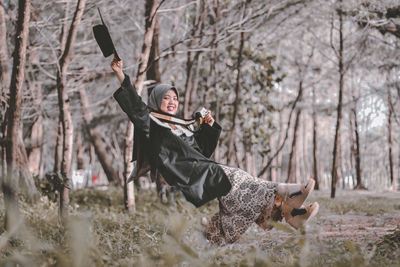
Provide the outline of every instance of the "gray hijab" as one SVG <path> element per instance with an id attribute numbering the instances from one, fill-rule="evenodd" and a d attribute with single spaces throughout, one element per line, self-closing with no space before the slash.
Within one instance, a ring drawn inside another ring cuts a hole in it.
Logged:
<path id="1" fill-rule="evenodd" d="M 174 86 L 166 84 L 158 84 L 158 85 L 154 87 L 149 97 L 148 102 L 148 106 L 153 109 L 156 110 L 160 110 L 161 103 L 164 96 L 170 89 L 174 90 L 176 94 L 178 97 L 179 99 L 179 95 L 178 92 Z"/>

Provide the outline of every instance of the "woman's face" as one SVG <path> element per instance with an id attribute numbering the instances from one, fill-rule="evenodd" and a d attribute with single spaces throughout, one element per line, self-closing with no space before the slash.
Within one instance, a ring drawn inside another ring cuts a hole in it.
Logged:
<path id="1" fill-rule="evenodd" d="M 178 98 L 174 90 L 171 89 L 167 91 L 167 92 L 164 96 L 161 102 L 160 108 L 162 112 L 168 113 L 174 115 L 177 113 L 179 103 Z"/>

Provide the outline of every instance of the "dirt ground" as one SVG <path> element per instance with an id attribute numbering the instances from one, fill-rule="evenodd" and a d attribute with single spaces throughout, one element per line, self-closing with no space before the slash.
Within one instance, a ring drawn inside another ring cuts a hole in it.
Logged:
<path id="1" fill-rule="evenodd" d="M 386 214 L 378 216 L 371 216 L 347 214 L 339 217 L 334 215 L 324 217 L 320 219 L 320 223 L 323 224 L 321 231 L 321 236 L 324 238 L 349 239 L 357 243 L 362 243 L 366 241 L 376 243 L 382 241 L 383 236 L 391 233 L 400 223 L 400 215 Z"/>
<path id="2" fill-rule="evenodd" d="M 333 200 L 341 203 L 336 210 L 334 205 L 330 215 L 328 210 L 323 210 L 329 200 L 321 196 L 329 192 L 316 192 L 315 199 L 321 202 L 320 214 L 310 222 L 310 226 L 314 226 L 319 228 L 320 237 L 329 239 L 331 238 L 345 240 L 351 240 L 357 243 L 371 242 L 376 243 L 381 241 L 383 236 L 389 234 L 398 227 L 400 227 L 400 192 L 382 192 L 360 191 L 343 191 L 338 194 L 338 200 Z M 347 211 L 346 208 L 346 201 L 351 208 Z M 340 206 L 343 206 L 343 213 L 340 209 Z"/>

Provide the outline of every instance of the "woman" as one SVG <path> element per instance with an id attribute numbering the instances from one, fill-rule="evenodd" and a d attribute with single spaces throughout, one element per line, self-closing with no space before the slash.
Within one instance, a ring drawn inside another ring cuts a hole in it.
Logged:
<path id="1" fill-rule="evenodd" d="M 213 199 L 218 198 L 220 210 L 206 223 L 205 232 L 206 237 L 212 243 L 222 245 L 235 242 L 249 227 L 254 222 L 266 230 L 271 228 L 268 222 L 271 218 L 279 221 L 283 216 L 289 224 L 296 228 L 317 213 L 319 207 L 317 203 L 304 207 L 304 202 L 314 186 L 314 180 L 310 179 L 306 185 L 290 184 L 278 184 L 255 178 L 242 170 L 219 164 L 209 159 L 216 147 L 222 129 L 208 110 L 204 119 L 206 123 L 196 132 L 192 132 L 189 128 L 160 119 L 164 115 L 176 115 L 179 105 L 179 94 L 174 86 L 162 84 L 156 86 L 152 91 L 147 105 L 141 100 L 127 75 L 122 72 L 123 63 L 114 59 L 110 65 L 122 86 L 113 95 L 123 110 L 128 116 L 135 126 L 135 136 L 141 136 L 134 142 L 145 146 L 150 164 L 158 170 L 169 185 L 174 186 L 183 193 L 186 199 L 197 207 L 202 205 Z"/>

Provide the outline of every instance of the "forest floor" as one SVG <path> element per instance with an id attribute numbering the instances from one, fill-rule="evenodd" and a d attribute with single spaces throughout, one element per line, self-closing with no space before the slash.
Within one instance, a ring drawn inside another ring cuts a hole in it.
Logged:
<path id="1" fill-rule="evenodd" d="M 319 192 L 316 193 L 316 200 L 322 203 L 322 207 L 328 207 L 328 211 L 321 210 L 317 223 L 320 230 L 320 237 L 327 239 L 331 239 L 344 240 L 349 239 L 357 243 L 361 244 L 365 242 L 377 242 L 382 241 L 384 236 L 390 233 L 400 225 L 400 193 L 390 192 L 386 192 L 354 191 L 341 191 L 336 198 L 343 198 L 342 203 L 333 207 L 326 203 L 330 201 L 323 196 L 329 195 L 328 191 L 323 193 Z M 311 222 L 311 226 L 316 224 L 316 222 Z"/>
<path id="2" fill-rule="evenodd" d="M 212 246 L 203 236 L 201 221 L 202 217 L 211 217 L 218 209 L 218 201 L 213 201 L 197 209 L 178 195 L 171 204 L 162 204 L 153 190 L 144 190 L 136 194 L 137 210 L 135 214 L 129 214 L 124 210 L 122 189 L 110 187 L 106 190 L 86 189 L 73 191 L 70 196 L 71 200 L 70 217 L 64 228 L 58 223 L 57 204 L 44 197 L 32 205 L 22 200 L 20 206 L 24 220 L 14 227 L 15 238 L 11 239 L 9 233 L 4 231 L 4 205 L 0 194 L 0 265 L 15 264 L 35 266 L 208 266 L 220 265 L 225 266 L 375 266 L 384 264 L 388 266 L 400 266 L 400 193 L 344 190 L 338 190 L 336 199 L 330 199 L 328 191 L 314 191 L 306 202 L 319 201 L 320 210 L 317 216 L 310 221 L 303 230 L 295 231 L 285 223 L 277 223 L 271 231 L 264 232 L 254 224 L 236 243 L 223 247 Z"/>

